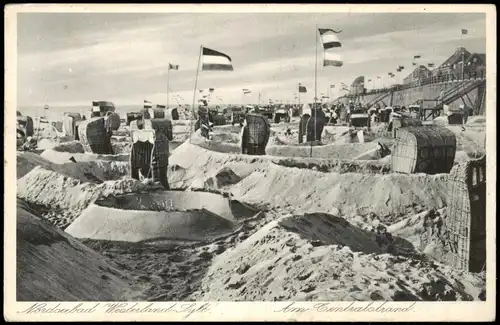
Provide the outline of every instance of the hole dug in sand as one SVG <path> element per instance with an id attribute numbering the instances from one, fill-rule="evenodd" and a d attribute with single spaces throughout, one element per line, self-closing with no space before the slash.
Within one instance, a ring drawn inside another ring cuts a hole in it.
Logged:
<path id="1" fill-rule="evenodd" d="M 88 239 L 131 242 L 145 242 L 160 241 L 185 242 L 200 241 L 231 232 L 238 220 L 250 217 L 256 212 L 241 203 L 230 201 L 220 195 L 202 192 L 160 191 L 162 192 L 138 193 L 129 194 L 118 196 L 110 196 L 97 200 L 86 209 L 82 213 L 65 231 L 74 237 Z"/>

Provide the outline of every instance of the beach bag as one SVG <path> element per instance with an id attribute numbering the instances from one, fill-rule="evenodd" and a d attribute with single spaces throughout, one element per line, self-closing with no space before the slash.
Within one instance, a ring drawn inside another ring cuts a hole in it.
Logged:
<path id="1" fill-rule="evenodd" d="M 267 123 L 266 119 L 262 115 L 252 114 L 247 114 L 246 119 L 247 125 L 245 126 L 248 131 L 248 143 L 256 145 L 261 144 L 267 142 L 269 136 L 269 132 Z"/>

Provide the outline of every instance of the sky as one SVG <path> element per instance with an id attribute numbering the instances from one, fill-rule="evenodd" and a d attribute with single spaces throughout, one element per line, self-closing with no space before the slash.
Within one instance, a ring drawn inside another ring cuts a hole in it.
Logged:
<path id="1" fill-rule="evenodd" d="M 144 99 L 159 104 L 166 104 L 167 78 L 170 88 L 170 104 L 177 104 L 172 93 L 178 94 L 185 104 L 192 104 L 200 46 L 204 46 L 224 53 L 231 57 L 234 71 L 199 71 L 197 89 L 215 88 L 212 103 L 257 103 L 260 94 L 262 103 L 270 99 L 294 102 L 298 82 L 305 85 L 308 92 L 301 95 L 301 102 L 312 101 L 314 94 L 316 43 L 318 52 L 317 95 L 328 95 L 332 98 L 339 96 L 341 82 L 350 85 L 355 78 L 362 75 L 378 83 L 366 82 L 366 88 L 379 87 L 399 82 L 411 72 L 414 54 L 423 56 L 418 62 L 427 65 L 430 61 L 437 66 L 444 61 L 462 44 L 471 53 L 486 53 L 486 23 L 484 14 L 422 13 L 322 13 L 140 13 L 19 13 L 18 18 L 17 70 L 18 74 L 17 100 L 19 105 L 89 105 L 94 100 L 112 101 L 117 105 L 142 105 Z M 343 67 L 322 67 L 322 44 L 317 40 L 316 27 L 342 29 L 338 36 L 343 45 L 338 51 L 343 57 Z M 179 70 L 167 70 L 168 63 L 179 64 Z M 242 88 L 250 89 L 253 93 L 243 96 Z M 395 70 L 401 64 L 406 68 L 400 74 Z M 461 29 L 468 29 L 468 35 L 461 35 Z M 388 77 L 389 72 L 396 74 L 395 78 Z M 329 85 L 336 86 L 329 93 Z"/>

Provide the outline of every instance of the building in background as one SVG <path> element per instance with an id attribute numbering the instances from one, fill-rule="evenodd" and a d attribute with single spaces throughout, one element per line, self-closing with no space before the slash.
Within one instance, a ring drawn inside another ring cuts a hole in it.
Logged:
<path id="1" fill-rule="evenodd" d="M 364 94 L 366 90 L 365 91 L 364 84 L 365 78 L 364 76 L 360 76 L 356 78 L 350 86 L 349 93 L 351 95 L 360 95 Z"/>
<path id="2" fill-rule="evenodd" d="M 425 78 L 432 76 L 432 72 L 425 66 L 424 65 L 420 65 L 420 66 L 414 69 L 407 77 L 403 79 L 403 84 L 409 84 Z"/>

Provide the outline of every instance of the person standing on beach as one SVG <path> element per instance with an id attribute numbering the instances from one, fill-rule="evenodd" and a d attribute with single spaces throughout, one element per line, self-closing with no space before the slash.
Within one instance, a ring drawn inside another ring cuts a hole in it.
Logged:
<path id="1" fill-rule="evenodd" d="M 241 146 L 242 154 L 253 155 L 266 155 L 265 149 L 269 140 L 270 134 L 270 125 L 268 119 L 262 115 L 255 112 L 255 110 L 250 110 L 245 117 L 241 133 Z"/>

